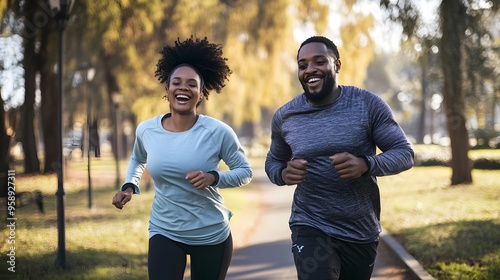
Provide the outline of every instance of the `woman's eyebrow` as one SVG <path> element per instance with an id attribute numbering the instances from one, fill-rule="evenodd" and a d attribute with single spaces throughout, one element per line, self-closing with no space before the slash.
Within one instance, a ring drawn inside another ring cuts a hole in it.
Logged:
<path id="1" fill-rule="evenodd" d="M 172 77 L 171 80 L 181 80 L 184 78 L 180 77 Z M 194 78 L 189 78 L 186 80 L 191 81 L 198 82 L 198 80 Z"/>

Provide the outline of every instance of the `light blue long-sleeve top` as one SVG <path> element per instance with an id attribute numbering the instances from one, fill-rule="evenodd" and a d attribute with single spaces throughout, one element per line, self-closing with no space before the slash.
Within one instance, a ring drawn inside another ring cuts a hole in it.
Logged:
<path id="1" fill-rule="evenodd" d="M 250 182 L 252 175 L 251 167 L 235 133 L 228 125 L 218 120 L 201 114 L 192 128 L 183 132 L 172 132 L 165 130 L 162 126 L 162 120 L 167 114 L 154 117 L 139 124 L 136 130 L 136 137 L 127 172 L 125 182 L 134 184 L 134 193 L 140 193 L 139 183 L 146 165 L 154 183 L 155 196 L 153 201 L 149 224 L 149 237 L 160 234 L 179 242 L 190 245 L 213 245 L 218 244 L 226 240 L 230 233 L 229 221 L 232 215 L 231 211 L 224 205 L 224 201 L 218 189 L 242 186 Z M 219 180 L 217 184 L 201 190 L 196 189 L 185 177 L 188 172 L 193 170 L 210 171 L 217 171 L 219 175 Z M 218 170 L 221 159 L 229 168 L 228 172 Z"/>

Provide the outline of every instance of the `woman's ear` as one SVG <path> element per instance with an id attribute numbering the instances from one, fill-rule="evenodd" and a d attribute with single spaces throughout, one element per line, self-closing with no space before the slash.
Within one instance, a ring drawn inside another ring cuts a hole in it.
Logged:
<path id="1" fill-rule="evenodd" d="M 168 101 L 170 101 L 168 95 L 169 88 L 168 85 L 168 81 L 165 85 L 165 91 L 166 89 L 165 95 L 165 99 Z"/>
<path id="2" fill-rule="evenodd" d="M 196 107 L 200 106 L 203 101 L 204 97 L 204 96 L 205 95 L 201 94 L 198 101 L 196 105 Z"/>

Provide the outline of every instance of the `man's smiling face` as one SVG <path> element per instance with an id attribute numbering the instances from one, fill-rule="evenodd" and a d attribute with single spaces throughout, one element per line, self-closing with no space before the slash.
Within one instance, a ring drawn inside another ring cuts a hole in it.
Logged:
<path id="1" fill-rule="evenodd" d="M 334 87 L 336 86 L 336 73 L 340 68 L 340 61 L 331 54 L 323 43 L 313 42 L 305 45 L 301 48 L 298 54 L 298 78 L 304 90 L 304 93 L 309 101 L 313 104 L 318 105 L 326 104 L 330 102 L 330 98 L 333 94 Z"/>

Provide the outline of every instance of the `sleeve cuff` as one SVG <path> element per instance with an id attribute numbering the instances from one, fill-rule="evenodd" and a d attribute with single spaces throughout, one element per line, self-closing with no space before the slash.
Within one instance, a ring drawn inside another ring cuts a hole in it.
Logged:
<path id="1" fill-rule="evenodd" d="M 125 191 L 126 189 L 131 188 L 133 189 L 133 194 L 138 194 L 138 193 L 137 189 L 138 190 L 137 186 L 132 183 L 125 183 L 120 189 L 121 191 Z"/>
<path id="2" fill-rule="evenodd" d="M 208 173 L 212 174 L 215 178 L 215 180 L 213 184 L 210 186 L 216 186 L 219 182 L 219 175 L 217 171 L 209 171 L 206 173 Z"/>
<path id="3" fill-rule="evenodd" d="M 371 166 L 371 162 L 369 157 L 365 155 L 359 155 L 361 156 L 357 156 L 363 159 L 366 163 L 368 168 L 366 172 L 362 175 L 365 176 L 363 175 L 368 175 L 370 172 Z"/>

